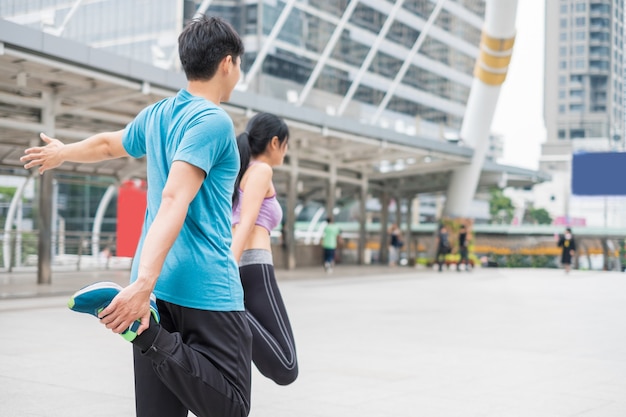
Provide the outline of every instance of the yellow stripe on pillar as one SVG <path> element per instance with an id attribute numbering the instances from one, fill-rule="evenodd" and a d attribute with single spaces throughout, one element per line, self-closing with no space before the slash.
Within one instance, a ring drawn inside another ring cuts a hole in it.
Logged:
<path id="1" fill-rule="evenodd" d="M 474 76 L 481 80 L 486 84 L 495 86 L 503 84 L 506 78 L 507 73 L 505 72 L 501 73 L 497 73 L 489 71 L 483 68 L 479 65 L 476 65 L 474 72 Z"/>
<path id="2" fill-rule="evenodd" d="M 483 32 L 481 36 L 480 53 L 474 69 L 474 76 L 489 85 L 499 86 L 505 81 L 512 54 L 512 49 L 515 41 L 515 37 L 503 39 L 491 37 Z"/>
<path id="3" fill-rule="evenodd" d="M 500 56 L 494 55 L 487 51 L 481 50 L 480 52 L 479 61 L 483 63 L 488 67 L 493 68 L 505 68 L 509 65 L 512 55 L 510 54 L 504 56 Z"/>
<path id="4" fill-rule="evenodd" d="M 493 51 L 500 52 L 507 51 L 512 49 L 515 41 L 515 37 L 507 38 L 508 39 L 498 38 L 492 37 L 482 31 L 481 38 L 481 44 Z"/>

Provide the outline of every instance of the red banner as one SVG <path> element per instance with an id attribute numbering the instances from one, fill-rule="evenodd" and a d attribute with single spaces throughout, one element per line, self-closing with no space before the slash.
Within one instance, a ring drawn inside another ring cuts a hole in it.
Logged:
<path id="1" fill-rule="evenodd" d="M 119 189 L 117 203 L 117 245 L 116 256 L 129 257 L 133 257 L 140 237 L 146 209 L 146 193 L 147 185 L 145 181 L 141 180 L 130 180 L 123 182 Z"/>

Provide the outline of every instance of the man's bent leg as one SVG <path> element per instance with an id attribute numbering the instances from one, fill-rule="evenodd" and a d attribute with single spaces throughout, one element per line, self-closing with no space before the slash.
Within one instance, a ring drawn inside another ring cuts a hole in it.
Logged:
<path id="1" fill-rule="evenodd" d="M 175 394 L 163 383 L 155 371 L 151 360 L 143 354 L 138 346 L 133 346 L 135 385 L 136 417 L 143 417 L 164 416 L 179 417 L 186 417 L 188 414 L 188 409 L 181 402 Z M 166 305 L 158 300 L 158 305 L 161 311 L 161 319 L 160 323 L 163 328 L 169 331 L 173 330 L 172 318 Z"/>
<path id="2" fill-rule="evenodd" d="M 163 326 L 149 346 L 143 346 L 141 355 L 150 360 L 155 374 L 186 408 L 199 417 L 246 417 L 250 409 L 251 367 L 251 334 L 244 312 L 220 312 L 191 309 L 159 301 L 160 311 L 168 310 L 177 332 L 170 332 Z M 139 336 L 135 345 L 139 348 L 145 341 Z M 153 416 L 171 416 L 158 410 Z"/>
<path id="3" fill-rule="evenodd" d="M 183 405 L 175 394 L 163 383 L 155 372 L 151 360 L 140 352 L 142 351 L 134 345 L 133 350 L 134 362 L 136 417 L 143 417 L 164 416 L 179 417 L 186 417 L 188 414 L 188 409 Z"/>

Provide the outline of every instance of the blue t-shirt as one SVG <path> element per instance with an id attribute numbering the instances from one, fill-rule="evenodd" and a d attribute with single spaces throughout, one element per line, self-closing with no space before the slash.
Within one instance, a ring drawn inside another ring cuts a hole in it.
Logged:
<path id="1" fill-rule="evenodd" d="M 146 234 L 153 221 L 160 206 L 162 193 L 173 161 L 184 161 L 201 169 L 206 173 L 206 177 L 190 206 L 180 233 L 166 257 L 161 274 L 158 278 L 154 292 L 159 299 L 185 307 L 217 311 L 244 311 L 243 293 L 237 265 L 230 249 L 232 237 L 231 230 L 232 192 L 240 164 L 233 123 L 224 110 L 203 98 L 194 96 L 182 89 L 175 97 L 165 99 L 146 108 L 126 127 L 123 138 L 123 147 L 134 158 L 147 157 L 147 206 L 143 228 L 131 270 L 131 282 L 136 281 L 141 252 Z"/>

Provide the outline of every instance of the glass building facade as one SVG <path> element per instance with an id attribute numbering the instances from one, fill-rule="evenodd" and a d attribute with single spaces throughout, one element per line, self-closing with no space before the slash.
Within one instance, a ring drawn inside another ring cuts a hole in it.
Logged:
<path id="1" fill-rule="evenodd" d="M 546 0 L 546 31 L 544 113 L 548 137 L 544 153 L 550 153 L 558 148 L 558 144 L 576 140 L 594 138 L 605 141 L 607 149 L 613 147 L 623 148 L 624 139 L 624 75 L 623 58 L 624 0 Z"/>
<path id="2" fill-rule="evenodd" d="M 308 0 L 294 2 L 293 8 L 273 43 L 270 53 L 264 57 L 261 74 L 252 81 L 250 88 L 262 94 L 295 101 L 305 105 L 321 108 L 331 114 L 353 117 L 367 123 L 377 111 L 382 114 L 377 121 L 379 125 L 400 130 L 404 133 L 437 136 L 441 127 L 459 130 L 471 84 L 473 67 L 477 56 L 484 10 L 484 1 L 449 2 L 451 7 L 442 9 L 413 59 L 383 109 L 379 109 L 392 83 L 404 64 L 435 6 L 434 2 L 426 0 L 403 1 L 401 9 L 393 11 L 394 2 L 375 0 L 360 0 L 351 10 L 349 1 Z M 288 2 L 267 1 L 245 2 L 244 18 L 238 30 L 244 34 L 246 45 L 244 71 L 250 69 Z M 309 82 L 319 65 L 312 90 L 302 101 L 303 87 Z M 356 76 L 361 70 L 362 76 L 355 82 Z M 347 93 L 351 97 L 344 103 Z"/>
<path id="3" fill-rule="evenodd" d="M 5 19 L 149 63 L 163 68 L 177 68 L 177 37 L 185 22 L 208 3 L 205 14 L 221 16 L 231 23 L 243 37 L 246 48 L 243 64 L 244 75 L 250 71 L 257 61 L 258 71 L 244 81 L 245 89 L 291 102 L 297 105 L 321 109 L 329 114 L 356 119 L 412 135 L 442 139 L 448 131 L 457 132 L 460 128 L 473 77 L 472 72 L 477 57 L 485 6 L 484 0 L 451 0 L 445 3 L 427 33 L 420 37 L 437 3 L 431 0 L 406 0 L 400 3 L 382 0 L 282 0 L 130 0 L 30 0 L 14 1 L 0 0 L 0 16 Z M 410 54 L 416 42 L 422 43 L 416 54 Z"/>

